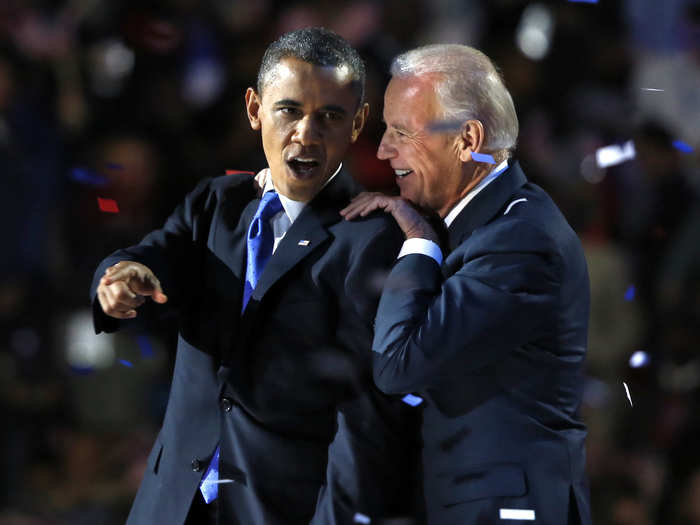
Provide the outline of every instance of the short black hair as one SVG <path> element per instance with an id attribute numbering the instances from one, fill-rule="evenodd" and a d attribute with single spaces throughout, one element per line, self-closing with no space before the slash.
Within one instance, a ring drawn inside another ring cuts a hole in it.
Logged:
<path id="1" fill-rule="evenodd" d="M 343 38 L 334 32 L 321 27 L 309 27 L 285 33 L 268 46 L 262 59 L 257 78 L 257 91 L 261 94 L 269 73 L 282 60 L 286 58 L 295 58 L 317 66 L 347 67 L 350 73 L 353 87 L 358 95 L 358 108 L 364 100 L 366 70 L 364 63 L 356 50 Z"/>

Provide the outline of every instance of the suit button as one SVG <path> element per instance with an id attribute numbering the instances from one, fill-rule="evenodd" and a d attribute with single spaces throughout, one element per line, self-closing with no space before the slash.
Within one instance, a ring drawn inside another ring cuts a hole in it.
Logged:
<path id="1" fill-rule="evenodd" d="M 193 459 L 191 463 L 191 467 L 194 472 L 198 472 L 202 470 L 202 463 L 200 460 L 196 459 Z"/>
<path id="2" fill-rule="evenodd" d="M 232 399 L 228 397 L 222 397 L 220 401 L 220 405 L 222 409 L 226 412 L 230 412 L 232 409 L 234 403 Z"/>

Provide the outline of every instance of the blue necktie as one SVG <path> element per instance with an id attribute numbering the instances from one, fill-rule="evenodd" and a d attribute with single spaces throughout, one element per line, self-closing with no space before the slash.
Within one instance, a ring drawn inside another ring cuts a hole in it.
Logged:
<path id="1" fill-rule="evenodd" d="M 264 194 L 248 230 L 247 237 L 247 259 L 246 276 L 242 306 L 243 313 L 266 265 L 272 254 L 274 242 L 274 234 L 269 220 L 283 209 L 277 192 L 269 191 Z M 217 446 L 213 457 L 200 485 L 203 498 L 207 504 L 216 499 L 218 495 L 218 477 L 220 447 Z"/>

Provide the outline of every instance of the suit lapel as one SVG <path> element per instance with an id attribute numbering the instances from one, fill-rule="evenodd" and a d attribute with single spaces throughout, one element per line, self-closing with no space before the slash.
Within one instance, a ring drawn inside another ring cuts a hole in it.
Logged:
<path id="1" fill-rule="evenodd" d="M 511 195 L 527 182 L 526 178 L 517 161 L 512 164 L 500 175 L 488 185 L 462 210 L 448 229 L 450 251 L 452 251 L 478 227 L 485 224 L 504 206 Z"/>
<path id="2" fill-rule="evenodd" d="M 251 302 L 257 302 L 261 301 L 270 288 L 294 267 L 325 243 L 330 236 L 327 227 L 341 220 L 339 210 L 348 203 L 356 189 L 350 176 L 341 171 L 303 210 L 287 232 L 267 264 L 251 296 Z M 253 309 L 247 307 L 246 312 Z"/>

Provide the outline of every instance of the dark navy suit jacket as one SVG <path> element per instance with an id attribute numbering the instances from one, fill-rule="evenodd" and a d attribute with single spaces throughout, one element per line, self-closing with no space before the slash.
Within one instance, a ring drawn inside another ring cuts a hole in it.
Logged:
<path id="1" fill-rule="evenodd" d="M 235 175 L 205 180 L 196 187 L 159 230 L 149 233 L 140 244 L 112 254 L 97 268 L 92 290 L 96 330 L 114 331 L 139 319 L 122 322 L 106 316 L 94 298 L 97 284 L 105 269 L 120 260 L 134 260 L 149 266 L 159 279 L 170 301 L 163 306 L 148 302 L 138 311 L 140 319 L 167 307 L 178 315 L 180 332 L 170 397 L 162 428 L 148 460 L 146 472 L 127 521 L 129 525 L 182 524 L 217 444 L 221 445 L 219 478 L 236 482 L 218 485 L 222 524 L 319 524 L 352 523 L 356 511 L 371 517 L 413 515 L 421 500 L 414 498 L 416 473 L 420 463 L 419 414 L 398 399 L 385 396 L 373 385 L 371 371 L 371 330 L 382 281 L 401 244 L 402 234 L 390 218 L 379 214 L 359 222 L 347 222 L 338 214 L 356 191 L 349 176 L 340 174 L 299 214 L 268 263 L 242 316 L 241 305 L 246 263 L 246 232 L 259 203 L 252 176 Z"/>
<path id="2" fill-rule="evenodd" d="M 415 253 L 401 258 L 388 276 L 377 314 L 374 343 L 374 378 L 380 389 L 388 393 L 418 392 L 423 399 L 424 478 L 428 523 L 437 525 L 521 522 L 500 520 L 501 508 L 534 511 L 536 524 L 590 523 L 589 498 L 584 470 L 586 429 L 578 414 L 581 398 L 589 312 L 589 283 L 581 243 L 553 202 L 542 189 L 528 182 L 518 164 L 514 163 L 470 202 L 449 227 L 450 252 L 440 269 L 433 258 Z"/>

